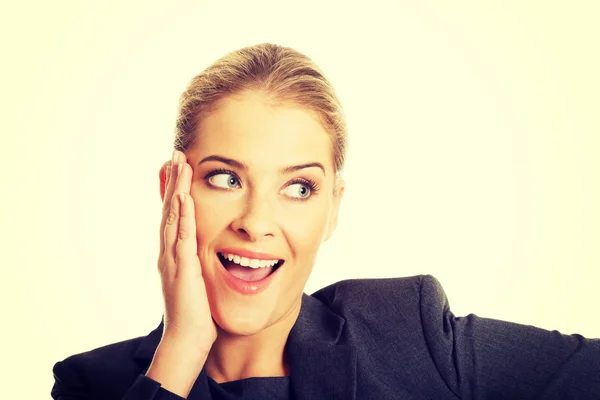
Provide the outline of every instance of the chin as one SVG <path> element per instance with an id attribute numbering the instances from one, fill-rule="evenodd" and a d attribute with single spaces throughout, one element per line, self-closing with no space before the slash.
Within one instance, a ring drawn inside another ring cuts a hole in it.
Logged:
<path id="1" fill-rule="evenodd" d="M 217 326 L 223 331 L 233 335 L 248 336 L 254 335 L 266 329 L 284 319 L 292 310 L 297 299 L 289 296 L 296 288 L 287 284 L 291 264 L 281 259 L 274 265 L 271 273 L 260 281 L 244 281 L 231 275 L 229 271 L 231 263 L 218 254 L 206 258 L 204 262 L 210 272 L 204 277 L 212 316 Z M 298 296 L 301 297 L 302 289 Z"/>
<path id="2" fill-rule="evenodd" d="M 225 306 L 222 310 L 213 310 L 213 318 L 218 327 L 229 334 L 243 336 L 250 336 L 260 332 L 271 325 L 270 316 L 270 311 L 261 308 L 260 313 L 253 310 L 249 310 L 248 307 L 243 307 L 235 308 Z"/>

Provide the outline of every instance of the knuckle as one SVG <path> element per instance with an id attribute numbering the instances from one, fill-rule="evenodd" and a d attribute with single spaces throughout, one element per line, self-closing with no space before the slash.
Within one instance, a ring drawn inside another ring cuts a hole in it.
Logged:
<path id="1" fill-rule="evenodd" d="M 158 271 L 162 281 L 165 282 L 170 281 L 173 274 L 174 268 L 174 263 L 165 259 L 164 261 L 158 264 Z"/>
<path id="2" fill-rule="evenodd" d="M 162 276 L 164 275 L 167 268 L 167 264 L 163 261 L 161 262 L 159 262 L 157 266 L 157 269 L 160 275 Z"/>
<path id="3" fill-rule="evenodd" d="M 174 223 L 177 217 L 177 216 L 174 210 L 171 208 L 169 211 L 166 222 L 168 226 Z"/>

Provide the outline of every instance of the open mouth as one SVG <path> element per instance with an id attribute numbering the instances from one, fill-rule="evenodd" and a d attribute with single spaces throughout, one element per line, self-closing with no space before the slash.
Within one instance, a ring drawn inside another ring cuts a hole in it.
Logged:
<path id="1" fill-rule="evenodd" d="M 223 266 L 229 273 L 237 278 L 247 282 L 253 282 L 260 281 L 268 277 L 283 265 L 285 261 L 280 259 L 278 260 L 264 260 L 252 259 L 232 254 L 218 252 L 217 254 L 220 261 Z"/>

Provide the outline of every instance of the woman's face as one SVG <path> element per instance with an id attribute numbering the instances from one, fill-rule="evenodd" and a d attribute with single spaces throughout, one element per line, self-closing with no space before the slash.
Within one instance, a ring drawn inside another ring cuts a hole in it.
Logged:
<path id="1" fill-rule="evenodd" d="M 248 91 L 239 95 L 223 99 L 215 110 L 202 117 L 196 144 L 186 152 L 187 160 L 194 170 L 191 192 L 195 204 L 198 250 L 213 318 L 220 327 L 230 333 L 248 335 L 258 332 L 292 315 L 299 309 L 302 293 L 315 261 L 316 254 L 322 242 L 328 239 L 336 225 L 338 208 L 343 192 L 343 184 L 334 192 L 334 169 L 331 139 L 314 113 L 298 107 L 271 106 L 263 92 Z"/>

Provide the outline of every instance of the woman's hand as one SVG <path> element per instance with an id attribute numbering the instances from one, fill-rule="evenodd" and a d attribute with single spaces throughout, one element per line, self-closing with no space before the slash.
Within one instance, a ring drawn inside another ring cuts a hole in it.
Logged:
<path id="1" fill-rule="evenodd" d="M 182 152 L 175 151 L 173 157 L 172 166 L 168 169 L 161 224 L 160 253 L 157 266 L 161 276 L 165 310 L 163 338 L 184 341 L 195 347 L 190 350 L 208 353 L 216 338 L 217 332 L 211 315 L 200 263 L 197 252 L 196 225 L 194 203 L 190 194 L 191 180 L 193 172 Z"/>
<path id="2" fill-rule="evenodd" d="M 160 228 L 160 251 L 158 261 L 158 268 L 161 278 L 165 309 L 163 335 L 151 365 L 146 375 L 162 384 L 164 388 L 180 395 L 186 398 L 205 362 L 208 354 L 217 336 L 216 327 L 211 315 L 200 263 L 197 253 L 196 225 L 194 203 L 190 194 L 191 180 L 193 172 L 182 152 L 174 152 L 171 166 L 167 168 L 162 220 Z"/>

